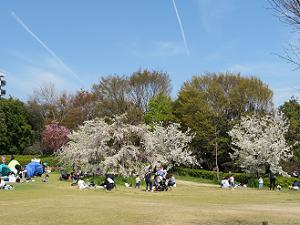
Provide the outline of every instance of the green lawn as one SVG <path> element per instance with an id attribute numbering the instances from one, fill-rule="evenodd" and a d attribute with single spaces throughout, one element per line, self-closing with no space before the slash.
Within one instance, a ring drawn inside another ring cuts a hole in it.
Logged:
<path id="1" fill-rule="evenodd" d="M 221 224 L 231 225 L 236 224 L 262 224 L 262 221 L 269 221 L 269 224 L 300 224 L 300 192 L 286 191 L 278 192 L 265 190 L 261 191 L 249 188 L 243 189 L 225 190 L 211 184 L 206 186 L 190 181 L 179 181 L 178 187 L 170 192 L 158 193 L 147 193 L 141 190 L 119 187 L 111 192 L 102 190 L 78 190 L 66 182 L 58 182 L 57 175 L 51 174 L 49 183 L 42 183 L 39 178 L 34 182 L 15 185 L 15 191 L 0 191 L 0 224 L 7 225 L 81 225 L 89 224 L 93 225 L 128 224 Z"/>

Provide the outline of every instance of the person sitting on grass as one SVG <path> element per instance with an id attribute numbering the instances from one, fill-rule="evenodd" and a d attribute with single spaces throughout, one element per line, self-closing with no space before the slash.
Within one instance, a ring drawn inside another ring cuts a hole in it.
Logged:
<path id="1" fill-rule="evenodd" d="M 176 180 L 174 176 L 175 175 L 169 174 L 167 176 L 168 182 L 168 186 L 171 187 L 176 187 Z"/>
<path id="2" fill-rule="evenodd" d="M 292 185 L 292 186 L 288 188 L 294 190 L 299 190 L 299 182 L 296 180 L 295 180 Z"/>
<path id="3" fill-rule="evenodd" d="M 4 189 L 5 184 L 6 184 L 4 180 L 3 179 L 2 180 L 0 176 L 0 189 Z"/>
<path id="4" fill-rule="evenodd" d="M 2 180 L 0 176 L 0 189 L 8 190 L 12 190 L 13 188 L 13 186 L 6 184 L 6 183 L 3 179 Z"/>
<path id="5" fill-rule="evenodd" d="M 77 183 L 79 190 L 83 190 L 83 189 L 87 188 L 87 186 L 85 182 L 83 181 L 85 180 L 79 179 Z"/>
<path id="6" fill-rule="evenodd" d="M 75 171 L 74 170 L 71 174 L 71 179 L 72 181 L 71 186 L 76 186 L 79 180 L 79 173 Z"/>
<path id="7" fill-rule="evenodd" d="M 229 188 L 230 186 L 229 182 L 227 177 L 224 177 L 221 182 L 221 188 Z"/>
<path id="8" fill-rule="evenodd" d="M 276 187 L 276 191 L 281 191 L 282 187 L 279 183 Z"/>

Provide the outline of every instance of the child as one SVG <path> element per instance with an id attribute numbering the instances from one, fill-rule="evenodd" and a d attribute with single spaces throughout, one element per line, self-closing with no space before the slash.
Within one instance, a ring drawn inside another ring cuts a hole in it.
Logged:
<path id="1" fill-rule="evenodd" d="M 264 182 L 262 177 L 261 176 L 258 180 L 259 189 L 263 189 L 263 182 Z"/>
<path id="2" fill-rule="evenodd" d="M 49 174 L 47 172 L 45 175 L 45 179 L 44 177 L 43 182 L 47 182 L 45 183 L 49 182 Z"/>
<path id="3" fill-rule="evenodd" d="M 137 173 L 136 177 L 135 181 L 136 180 L 135 188 L 139 188 L 138 189 L 140 188 L 140 184 L 141 180 L 138 174 Z"/>
<path id="4" fill-rule="evenodd" d="M 280 184 L 279 183 L 276 187 L 276 191 L 281 191 L 282 188 Z"/>

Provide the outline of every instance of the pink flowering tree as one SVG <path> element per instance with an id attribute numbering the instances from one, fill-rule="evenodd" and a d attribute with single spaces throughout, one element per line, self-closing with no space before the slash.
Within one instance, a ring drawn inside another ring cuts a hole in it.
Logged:
<path id="1" fill-rule="evenodd" d="M 42 139 L 43 143 L 46 148 L 46 152 L 49 153 L 53 153 L 60 149 L 68 140 L 68 135 L 70 134 L 70 130 L 67 128 L 63 126 L 61 126 L 56 123 L 51 123 L 53 124 L 46 125 L 44 130 L 42 134 Z"/>

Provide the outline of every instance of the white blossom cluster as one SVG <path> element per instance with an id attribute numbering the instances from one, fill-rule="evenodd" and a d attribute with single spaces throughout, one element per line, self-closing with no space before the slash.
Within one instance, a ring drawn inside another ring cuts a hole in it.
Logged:
<path id="1" fill-rule="evenodd" d="M 278 173 L 283 175 L 287 175 L 280 165 L 281 160 L 286 160 L 292 157 L 292 146 L 289 146 L 286 141 L 284 135 L 288 132 L 289 125 L 283 114 L 277 112 L 275 115 L 268 115 L 262 116 L 256 115 L 243 117 L 240 123 L 234 126 L 233 128 L 229 133 L 232 140 L 232 148 L 234 152 L 231 156 L 243 170 L 247 172 L 260 174 L 264 172 L 267 167 L 269 167 L 273 173 Z"/>
<path id="2" fill-rule="evenodd" d="M 100 168 L 104 171 L 118 173 L 124 176 L 129 176 L 134 170 L 142 175 L 146 167 L 153 166 L 159 161 L 170 166 L 177 165 L 197 164 L 196 160 L 188 149 L 188 143 L 191 141 L 192 137 L 189 133 L 180 131 L 178 124 L 172 124 L 165 128 L 159 124 L 155 125 L 152 133 L 145 124 L 137 126 L 123 123 L 124 116 L 115 117 L 110 123 L 103 119 L 99 119 L 87 121 L 76 131 L 74 131 L 68 136 L 70 141 L 61 149 L 58 155 L 63 163 L 67 165 L 80 167 L 85 170 Z"/>
<path id="3" fill-rule="evenodd" d="M 166 127 L 164 127 L 158 124 L 154 125 L 154 130 L 151 134 L 153 137 L 153 141 L 150 143 L 154 143 L 155 147 L 155 153 L 154 155 L 155 159 L 160 161 L 165 164 L 168 164 L 169 167 L 183 165 L 196 165 L 197 161 L 195 157 L 192 156 L 192 152 L 189 150 L 188 145 L 192 140 L 193 136 L 190 135 L 190 131 L 182 132 L 179 124 L 173 123 Z"/>

